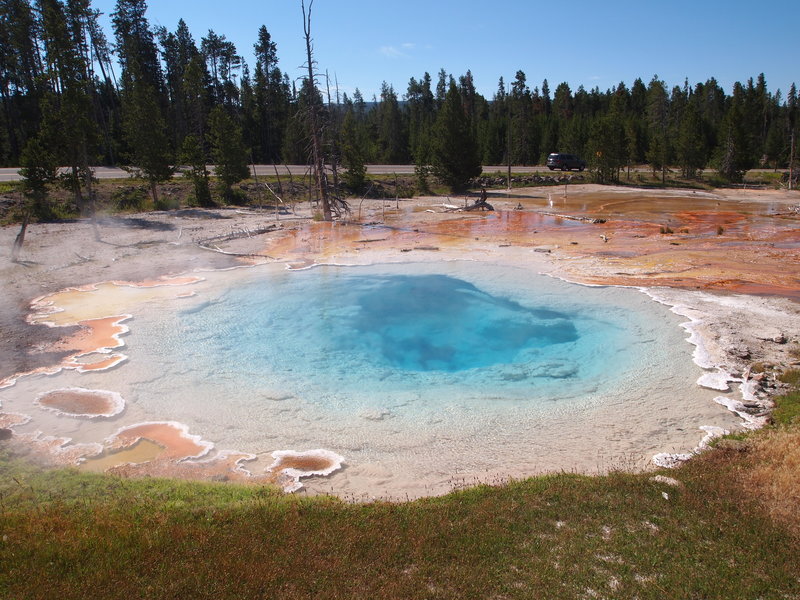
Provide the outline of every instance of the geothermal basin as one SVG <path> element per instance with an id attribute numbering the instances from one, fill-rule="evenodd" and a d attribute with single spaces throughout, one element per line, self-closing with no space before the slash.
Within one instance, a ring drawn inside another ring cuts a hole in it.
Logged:
<path id="1" fill-rule="evenodd" d="M 103 353 L 85 352 L 56 374 L 24 376 L 0 392 L 3 411 L 26 417 L 14 432 L 61 454 L 64 463 L 134 475 L 147 474 L 275 482 L 276 464 L 286 451 L 312 466 L 276 480 L 287 489 L 298 489 L 300 476 L 327 474 L 304 481 L 309 490 L 358 499 L 415 497 L 443 493 L 458 486 L 558 470 L 601 472 L 611 468 L 646 468 L 657 453 L 690 453 L 709 429 L 735 428 L 737 419 L 713 400 L 715 393 L 694 384 L 704 371 L 694 363 L 681 318 L 637 289 L 577 285 L 539 274 L 535 269 L 470 260 L 430 261 L 352 266 L 323 265 L 292 271 L 283 264 L 268 264 L 141 286 L 120 282 L 64 291 L 40 300 L 32 322 L 100 324 L 118 328 L 107 336 Z M 120 357 L 108 368 L 109 355 Z"/>

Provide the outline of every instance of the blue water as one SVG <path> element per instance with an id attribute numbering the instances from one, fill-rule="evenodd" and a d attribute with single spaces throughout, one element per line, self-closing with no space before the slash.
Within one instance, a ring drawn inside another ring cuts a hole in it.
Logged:
<path id="1" fill-rule="evenodd" d="M 336 323 L 336 342 L 340 347 L 363 354 L 365 360 L 408 371 L 442 371 L 453 372 L 516 362 L 523 350 L 575 341 L 579 335 L 569 315 L 544 308 L 524 306 L 517 302 L 493 295 L 464 280 L 445 275 L 388 275 L 384 276 L 355 276 L 347 279 L 345 293 L 329 290 L 343 301 L 357 308 L 353 320 Z"/>
<path id="2" fill-rule="evenodd" d="M 266 396 L 297 397 L 328 410 L 351 412 L 412 401 L 417 406 L 445 404 L 456 398 L 486 402 L 511 401 L 548 402 L 582 399 L 633 374 L 647 358 L 648 317 L 620 299 L 619 290 L 580 287 L 515 269 L 465 263 L 448 263 L 436 265 L 389 265 L 366 267 L 323 267 L 298 272 L 256 270 L 232 276 L 229 284 L 203 294 L 176 314 L 167 331 L 159 321 L 137 323 L 130 344 L 135 345 L 137 335 L 149 340 L 147 345 L 162 353 L 166 369 L 178 369 L 187 386 L 208 390 L 210 394 L 228 397 L 267 390 Z M 623 297 L 642 305 L 653 303 L 634 291 L 624 290 Z"/>
<path id="3" fill-rule="evenodd" d="M 489 471 L 529 473 L 544 467 L 570 468 L 581 454 L 603 452 L 615 444 L 624 453 L 633 447 L 652 453 L 672 448 L 665 432 L 687 431 L 686 449 L 697 444 L 696 426 L 706 418 L 697 414 L 697 370 L 678 318 L 637 290 L 579 286 L 536 274 L 530 269 L 462 261 L 323 268 L 289 272 L 279 264 L 207 274 L 207 281 L 193 286 L 195 297 L 163 299 L 131 308 L 130 333 L 124 337 L 129 360 L 112 372 L 81 375 L 65 373 L 57 387 L 76 385 L 119 391 L 127 402 L 125 414 L 109 427 L 146 421 L 178 421 L 220 449 L 235 449 L 267 457 L 273 450 L 328 448 L 346 457 L 348 467 L 342 477 L 356 487 L 406 490 L 410 480 L 442 489 L 453 474 Z"/>

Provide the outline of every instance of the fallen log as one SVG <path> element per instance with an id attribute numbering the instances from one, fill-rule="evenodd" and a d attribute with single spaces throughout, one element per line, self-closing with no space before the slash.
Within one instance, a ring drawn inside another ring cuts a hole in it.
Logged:
<path id="1" fill-rule="evenodd" d="M 549 212 L 541 212 L 541 214 L 558 218 L 583 222 L 594 224 L 601 224 L 606 222 L 606 219 L 595 218 L 591 218 L 578 216 L 567 215 Z"/>
<path id="2" fill-rule="evenodd" d="M 493 206 L 484 200 L 478 200 L 472 205 L 465 207 L 464 210 L 469 211 L 479 210 L 494 211 Z"/>

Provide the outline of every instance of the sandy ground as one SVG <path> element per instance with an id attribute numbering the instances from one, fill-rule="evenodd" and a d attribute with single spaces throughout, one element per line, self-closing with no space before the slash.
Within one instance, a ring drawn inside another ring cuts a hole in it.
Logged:
<path id="1" fill-rule="evenodd" d="M 328 262 L 359 263 L 425 257 L 487 256 L 510 263 L 535 253 L 552 275 L 584 283 L 621 285 L 651 288 L 653 297 L 691 320 L 693 340 L 698 344 L 696 359 L 702 366 L 744 386 L 742 403 L 731 407 L 756 424 L 764 420 L 772 396 L 780 388 L 773 371 L 798 363 L 790 351 L 800 340 L 800 192 L 738 190 L 710 192 L 647 190 L 584 185 L 519 189 L 489 193 L 496 212 L 462 211 L 474 198 L 424 197 L 398 201 L 355 201 L 349 220 L 332 224 L 314 222 L 307 204 L 283 211 L 239 209 L 195 209 L 100 218 L 97 240 L 92 225 L 84 221 L 30 226 L 20 262 L 0 261 L 0 378 L 58 363 L 63 354 L 41 351 L 56 340 L 77 330 L 29 324 L 26 320 L 33 299 L 69 287 L 111 280 L 142 281 L 161 276 L 228 267 L 254 261 L 281 261 L 297 266 Z M 0 246 L 10 251 L 17 227 L 0 228 Z"/>

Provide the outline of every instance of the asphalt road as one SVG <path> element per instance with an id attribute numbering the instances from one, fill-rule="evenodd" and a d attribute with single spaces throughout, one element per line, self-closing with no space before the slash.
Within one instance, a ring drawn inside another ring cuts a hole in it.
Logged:
<path id="1" fill-rule="evenodd" d="M 305 176 L 311 167 L 304 165 L 255 165 L 256 176 L 274 176 L 276 172 L 283 178 L 289 172 L 293 176 Z M 395 174 L 400 175 L 414 174 L 414 165 L 367 165 L 367 173 L 376 175 L 380 174 L 385 175 Z M 107 167 L 94 167 L 96 179 L 124 179 L 129 177 L 128 173 L 121 168 Z M 21 181 L 18 171 L 19 167 L 5 167 L 0 169 L 0 182 Z M 547 167 L 541 166 L 512 166 L 513 174 L 549 173 Z M 498 173 L 505 175 L 508 169 L 507 165 L 491 165 L 482 167 L 484 175 Z M 638 165 L 631 168 L 632 172 L 650 172 L 650 167 L 646 165 Z M 751 174 L 773 171 L 772 169 L 753 169 L 747 172 Z M 213 166 L 209 166 L 209 171 L 213 173 Z M 780 171 L 786 172 L 786 168 Z M 561 173 L 560 170 L 553 173 Z M 179 172 L 176 176 L 180 176 Z"/>
<path id="2" fill-rule="evenodd" d="M 287 175 L 287 171 L 294 176 L 302 176 L 306 174 L 310 167 L 303 165 L 255 165 L 256 175 L 260 176 L 275 175 L 276 170 L 281 177 Z M 367 165 L 368 174 L 391 174 L 406 175 L 414 173 L 414 165 Z M 120 179 L 129 177 L 128 173 L 122 169 L 110 167 L 94 167 L 95 177 L 99 179 Z M 0 168 L 0 181 L 19 181 L 21 178 L 16 167 Z M 528 167 L 516 166 L 511 168 L 514 173 L 523 173 L 546 172 L 546 167 L 542 166 Z M 483 166 L 484 173 L 507 172 L 507 166 Z M 209 167 L 209 171 L 213 171 L 213 167 Z"/>

